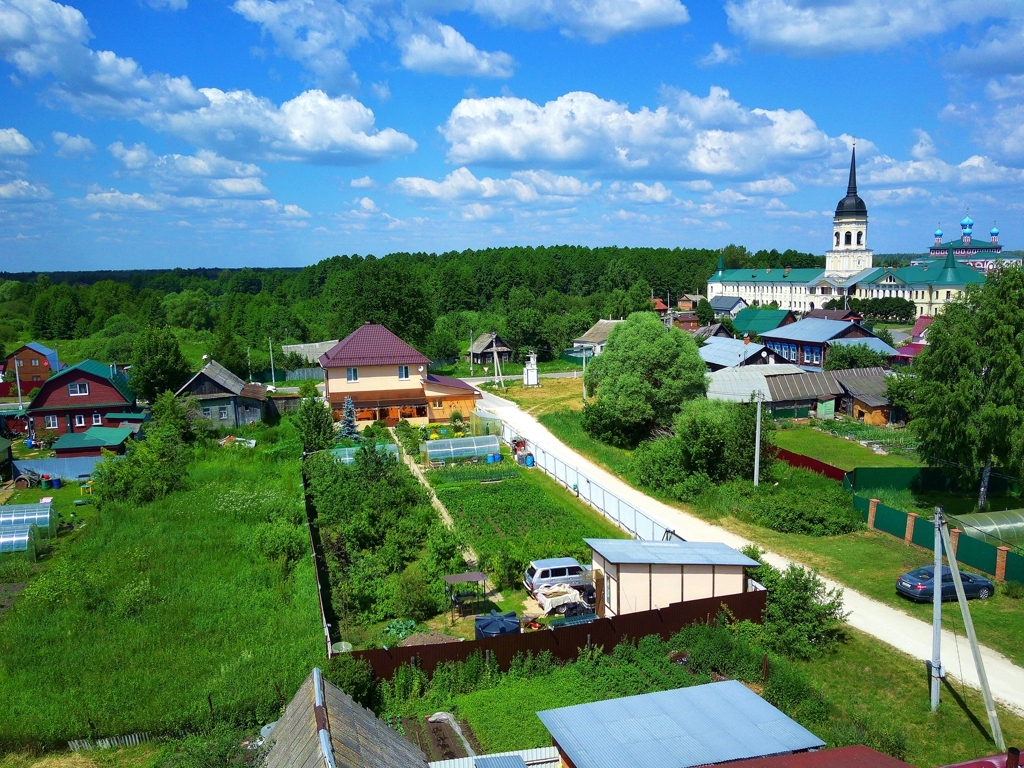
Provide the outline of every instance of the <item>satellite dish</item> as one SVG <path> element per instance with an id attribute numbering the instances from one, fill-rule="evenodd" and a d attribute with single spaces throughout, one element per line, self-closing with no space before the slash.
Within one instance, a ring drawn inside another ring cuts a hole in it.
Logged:
<path id="1" fill-rule="evenodd" d="M 418 372 L 423 372 L 424 368 L 421 364 L 419 367 L 418 365 Z"/>

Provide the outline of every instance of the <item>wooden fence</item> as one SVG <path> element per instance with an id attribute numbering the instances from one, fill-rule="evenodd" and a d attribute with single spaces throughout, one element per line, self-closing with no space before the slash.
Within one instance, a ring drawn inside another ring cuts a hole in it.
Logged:
<path id="1" fill-rule="evenodd" d="M 677 603 L 664 608 L 596 620 L 592 623 L 463 642 L 359 651 L 352 653 L 355 658 L 368 660 L 377 678 L 390 679 L 398 668 L 405 664 L 413 664 L 431 674 L 440 663 L 464 661 L 478 651 L 495 659 L 500 667 L 506 671 L 517 654 L 549 652 L 556 658 L 565 661 L 576 660 L 580 648 L 602 646 L 608 652 L 622 640 L 656 634 L 666 639 L 683 627 L 700 622 L 713 622 L 724 606 L 736 619 L 762 623 L 767 594 L 765 590 Z"/>

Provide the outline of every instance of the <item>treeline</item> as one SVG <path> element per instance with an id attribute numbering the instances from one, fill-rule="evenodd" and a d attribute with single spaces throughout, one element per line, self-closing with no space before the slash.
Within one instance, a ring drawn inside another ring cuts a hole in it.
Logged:
<path id="1" fill-rule="evenodd" d="M 127 336 L 146 326 L 180 328 L 197 334 L 226 328 L 244 344 L 265 349 L 270 338 L 276 345 L 343 337 L 365 321 L 382 323 L 435 358 L 451 356 L 453 345 L 473 332 L 498 331 L 516 348 L 535 347 L 558 350 L 600 317 L 623 317 L 646 306 L 652 294 L 673 302 L 682 293 L 702 293 L 722 254 L 728 268 L 823 266 L 823 258 L 790 250 L 750 252 L 733 244 L 722 250 L 562 246 L 497 248 L 443 253 L 395 253 L 384 256 L 336 256 L 301 269 L 182 270 L 35 274 L 0 274 L 0 345 L 29 339 L 54 340 Z"/>

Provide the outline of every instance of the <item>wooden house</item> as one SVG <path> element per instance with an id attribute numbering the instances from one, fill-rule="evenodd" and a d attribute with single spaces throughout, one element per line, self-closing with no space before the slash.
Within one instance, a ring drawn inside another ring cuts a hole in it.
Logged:
<path id="1" fill-rule="evenodd" d="M 700 301 L 705 300 L 704 296 L 697 294 L 684 294 L 677 299 L 677 308 L 682 311 L 687 312 L 695 311 Z"/>
<path id="2" fill-rule="evenodd" d="M 129 387 L 126 375 L 114 366 L 87 359 L 70 367 L 66 367 L 43 382 L 39 391 L 28 407 L 28 412 L 34 431 L 50 430 L 62 434 L 70 432 L 82 432 L 94 426 L 115 426 L 107 414 L 137 410 L 135 396 Z"/>
<path id="3" fill-rule="evenodd" d="M 579 350 L 588 350 L 594 357 L 603 351 L 609 336 L 613 328 L 624 320 L 599 319 L 585 334 L 573 340 L 574 349 Z"/>
<path id="4" fill-rule="evenodd" d="M 468 357 L 474 365 L 493 365 L 496 357 L 499 363 L 511 362 L 513 351 L 505 341 L 496 332 L 482 333 L 475 339 L 469 350 Z"/>
<path id="5" fill-rule="evenodd" d="M 822 370 L 829 351 L 832 347 L 847 344 L 861 344 L 890 358 L 897 356 L 897 351 L 862 326 L 852 322 L 813 318 L 807 318 L 794 323 L 761 333 L 762 340 L 768 348 L 783 360 L 791 362 L 808 370 Z"/>
<path id="6" fill-rule="evenodd" d="M 247 383 L 212 359 L 175 393 L 178 397 L 191 396 L 199 401 L 203 416 L 210 421 L 212 426 L 233 427 L 262 421 L 266 415 L 267 403 L 267 391 L 264 386 L 254 383 Z"/>
<path id="7" fill-rule="evenodd" d="M 326 398 L 337 420 L 342 418 L 345 398 L 351 398 L 356 409 L 357 421 L 365 423 L 380 420 L 393 425 L 403 418 L 415 424 L 446 421 L 456 410 L 467 418 L 482 395 L 473 387 L 460 380 L 430 373 L 426 370 L 430 360 L 383 326 L 365 323 L 319 358 L 320 365 L 325 369 Z"/>
<path id="8" fill-rule="evenodd" d="M 53 372 L 59 372 L 63 367 L 59 360 L 57 352 L 36 342 L 30 342 L 12 351 L 5 357 L 3 368 L 5 372 L 9 371 L 13 372 L 16 365 L 18 377 L 22 383 L 23 387 L 27 384 L 32 388 L 39 386 L 41 382 L 46 381 Z"/>

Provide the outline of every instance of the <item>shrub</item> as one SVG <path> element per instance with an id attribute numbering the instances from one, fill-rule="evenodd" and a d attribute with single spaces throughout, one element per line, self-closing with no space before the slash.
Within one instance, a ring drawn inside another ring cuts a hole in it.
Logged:
<path id="1" fill-rule="evenodd" d="M 415 562 L 404 570 L 398 580 L 394 604 L 396 614 L 401 617 L 408 618 L 416 622 L 423 621 L 435 615 L 439 609 L 426 576 L 421 568 Z"/>
<path id="2" fill-rule="evenodd" d="M 1006 581 L 1001 586 L 1001 591 L 1009 598 L 1016 600 L 1024 598 L 1024 584 L 1012 581 Z"/>
<path id="3" fill-rule="evenodd" d="M 144 432 L 145 439 L 130 442 L 123 458 L 108 453 L 105 459 L 97 464 L 93 472 L 94 492 L 101 507 L 111 502 L 147 503 L 186 486 L 189 451 L 173 429 L 155 425 Z"/>
<path id="4" fill-rule="evenodd" d="M 284 520 L 277 520 L 269 523 L 261 523 L 253 527 L 251 543 L 253 547 L 258 554 L 273 561 L 277 561 L 283 558 L 286 563 L 293 563 L 297 561 L 307 552 L 309 545 L 304 532 L 302 528 Z"/>

